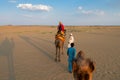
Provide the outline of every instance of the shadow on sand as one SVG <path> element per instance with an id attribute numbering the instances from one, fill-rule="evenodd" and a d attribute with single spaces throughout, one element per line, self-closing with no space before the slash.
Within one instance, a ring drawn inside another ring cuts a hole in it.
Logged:
<path id="1" fill-rule="evenodd" d="M 47 39 L 47 40 L 40 37 L 32 36 L 32 37 L 40 40 L 45 42 L 50 43 L 53 45 L 55 45 L 55 40 L 52 41 Z M 67 46 L 64 46 L 65 49 L 67 49 Z M 54 38 L 55 38 L 55 37 L 54 36 Z"/>
<path id="2" fill-rule="evenodd" d="M 0 74 L 4 73 L 4 71 L 8 70 L 7 72 L 9 72 L 1 77 L 0 77 L 0 80 L 4 80 L 4 78 L 9 80 L 15 80 L 15 73 L 14 73 L 14 63 L 13 63 L 13 49 L 14 49 L 14 42 L 13 39 L 11 39 L 9 40 L 8 38 L 5 38 L 3 42 L 0 44 L 0 59 L 2 61 L 2 64 L 0 63 L 0 65 L 1 67 L 0 67 L 0 71 L 2 69 L 3 72 L 1 73 Z M 4 63 L 8 63 L 5 66 Z M 2 60 L 4 58 L 4 60 Z M 5 62 L 3 62 L 3 61 L 5 61 Z M 7 67 L 7 66 L 9 66 Z M 7 69 L 6 68 L 7 68 Z M 1 79 L 2 78 L 2 79 Z"/>
<path id="3" fill-rule="evenodd" d="M 54 61 L 54 57 L 51 55 L 50 55 L 49 51 L 44 50 L 42 49 L 37 45 L 35 45 L 40 43 L 38 43 L 35 41 L 34 41 L 28 37 L 24 36 L 22 36 L 20 35 L 19 37 L 34 47 L 38 50 L 42 52 L 42 54 L 43 54 L 49 58 L 49 59 Z M 67 66 L 63 65 L 65 64 L 59 63 L 59 67 L 60 66 L 64 69 L 66 70 L 67 68 Z M 41 47 L 43 46 L 41 45 L 40 45 Z M 46 44 L 47 44 L 47 43 L 46 42 Z"/>
<path id="4" fill-rule="evenodd" d="M 28 37 L 24 36 L 19 36 L 19 37 L 34 47 L 38 50 L 40 51 L 46 56 L 50 59 L 53 60 L 53 57 L 46 51 L 42 49 L 36 45 L 35 44 L 36 42 L 32 40 Z M 42 45 L 41 46 L 42 48 Z"/>

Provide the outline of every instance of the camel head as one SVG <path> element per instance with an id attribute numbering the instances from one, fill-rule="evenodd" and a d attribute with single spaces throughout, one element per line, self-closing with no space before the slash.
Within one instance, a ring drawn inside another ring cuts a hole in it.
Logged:
<path id="1" fill-rule="evenodd" d="M 81 59 L 85 58 L 85 53 L 83 51 L 79 51 L 76 57 L 76 59 Z"/>
<path id="2" fill-rule="evenodd" d="M 92 60 L 88 58 L 84 58 L 80 59 L 78 58 L 84 57 L 83 52 L 82 50 L 82 52 L 80 51 L 77 55 L 76 61 L 73 61 L 73 75 L 75 80 L 92 80 L 92 76 L 93 72 L 95 69 L 95 64 Z"/>

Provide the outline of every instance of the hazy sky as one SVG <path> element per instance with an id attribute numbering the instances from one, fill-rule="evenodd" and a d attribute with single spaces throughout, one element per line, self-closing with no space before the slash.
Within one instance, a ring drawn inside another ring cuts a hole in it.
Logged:
<path id="1" fill-rule="evenodd" d="M 7 25 L 11 24 L 16 25 L 57 25 L 59 21 L 66 25 L 120 25 L 120 0 L 1 0 L 0 3 L 0 25 Z"/>

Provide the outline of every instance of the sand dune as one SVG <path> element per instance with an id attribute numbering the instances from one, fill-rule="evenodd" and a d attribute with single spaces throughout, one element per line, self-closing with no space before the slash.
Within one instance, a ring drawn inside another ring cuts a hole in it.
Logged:
<path id="1" fill-rule="evenodd" d="M 66 27 L 67 33 L 65 44 L 64 49 L 65 47 L 64 54 L 65 55 L 61 55 L 61 59 L 62 58 L 60 63 L 54 61 L 55 55 L 54 37 L 56 33 L 56 27 L 44 26 L 45 27 L 35 26 L 5 26 L 1 26 L 0 29 L 0 80 L 73 80 L 72 74 L 68 73 L 67 68 L 67 57 L 66 53 L 67 47 L 67 41 L 70 33 L 72 32 L 75 38 L 75 47 L 77 51 L 81 50 L 85 51 L 87 57 L 89 57 L 95 61 L 96 63 L 96 69 L 94 73 L 93 74 L 93 80 L 120 80 L 120 31 L 120 27 L 113 26 L 109 27 L 104 27 L 106 26 L 100 27 L 73 27 Z"/>

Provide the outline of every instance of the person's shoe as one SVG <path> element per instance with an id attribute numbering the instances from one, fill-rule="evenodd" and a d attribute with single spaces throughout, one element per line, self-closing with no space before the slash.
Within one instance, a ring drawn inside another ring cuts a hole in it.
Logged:
<path id="1" fill-rule="evenodd" d="M 69 73 L 72 73 L 72 71 L 69 71 Z"/>

